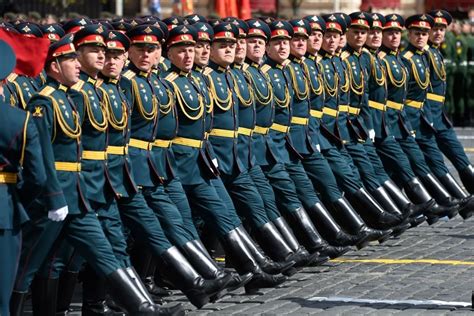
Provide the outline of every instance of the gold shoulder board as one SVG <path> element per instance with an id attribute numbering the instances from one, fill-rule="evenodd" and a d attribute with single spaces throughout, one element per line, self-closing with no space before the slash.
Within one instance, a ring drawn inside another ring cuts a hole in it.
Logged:
<path id="1" fill-rule="evenodd" d="M 271 68 L 272 67 L 267 64 L 266 64 L 261 67 L 261 71 L 264 73 L 267 73 Z"/>
<path id="2" fill-rule="evenodd" d="M 49 96 L 56 90 L 53 87 L 49 86 L 45 86 L 43 89 L 38 92 L 40 94 L 38 95 L 45 96 Z"/>
<path id="3" fill-rule="evenodd" d="M 382 51 L 380 51 L 378 52 L 378 56 L 381 60 L 382 59 L 386 56 L 386 52 Z"/>
<path id="4" fill-rule="evenodd" d="M 122 76 L 130 80 L 136 76 L 136 74 L 131 70 L 127 70 Z"/>
<path id="5" fill-rule="evenodd" d="M 71 89 L 78 91 L 81 91 L 83 87 L 84 83 L 84 81 L 83 80 L 79 80 L 78 82 L 71 87 Z"/>
<path id="6" fill-rule="evenodd" d="M 7 77 L 7 81 L 12 82 L 18 77 L 18 74 L 14 73 L 12 73 Z"/>
<path id="7" fill-rule="evenodd" d="M 177 78 L 178 78 L 178 74 L 175 72 L 171 72 L 171 73 L 167 75 L 164 79 L 167 81 L 172 82 Z"/>
<path id="8" fill-rule="evenodd" d="M 351 54 L 347 51 L 343 51 L 345 52 L 342 52 L 340 58 L 343 60 L 347 59 L 350 55 Z"/>
<path id="9" fill-rule="evenodd" d="M 409 51 L 408 51 L 404 53 L 403 56 L 405 59 L 411 59 L 413 55 L 413 52 Z"/>

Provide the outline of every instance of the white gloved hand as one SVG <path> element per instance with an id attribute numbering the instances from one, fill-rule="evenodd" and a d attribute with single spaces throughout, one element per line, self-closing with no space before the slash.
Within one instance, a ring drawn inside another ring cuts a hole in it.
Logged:
<path id="1" fill-rule="evenodd" d="M 320 152 L 321 152 L 321 149 L 320 144 L 317 144 L 316 147 L 317 151 Z"/>
<path id="2" fill-rule="evenodd" d="M 372 141 L 373 143 L 375 139 L 375 130 L 373 129 L 371 129 L 367 132 L 369 132 L 369 137 Z"/>
<path id="3" fill-rule="evenodd" d="M 216 168 L 220 167 L 219 166 L 217 158 L 213 158 L 215 159 L 212 159 L 212 162 L 215 167 Z"/>
<path id="4" fill-rule="evenodd" d="M 58 209 L 48 211 L 48 218 L 52 220 L 53 221 L 58 222 L 63 221 L 66 217 L 68 213 L 68 206 L 65 206 Z"/>

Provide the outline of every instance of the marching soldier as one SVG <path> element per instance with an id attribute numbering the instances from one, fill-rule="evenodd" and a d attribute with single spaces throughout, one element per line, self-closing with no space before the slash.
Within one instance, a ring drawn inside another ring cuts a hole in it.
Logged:
<path id="1" fill-rule="evenodd" d="M 0 244 L 3 254 L 0 260 L 2 268 L 0 279 L 0 314 L 10 315 L 9 303 L 13 288 L 18 265 L 17 261 L 21 250 L 21 241 L 22 235 L 21 226 L 29 219 L 26 210 L 36 196 L 40 194 L 46 181 L 46 175 L 43 160 L 42 150 L 39 141 L 37 128 L 31 118 L 31 113 L 23 111 L 11 106 L 5 99 L 0 101 L 1 120 L 0 125 L 0 158 L 2 169 L 0 173 L 1 203 L 1 208 L 4 213 L 0 222 Z M 0 53 L 2 57 L 2 65 L 0 69 L 0 80 L 4 80 L 12 71 L 15 66 L 16 58 L 12 49 L 5 41 L 0 41 Z M 0 96 L 4 96 L 5 86 L 0 82 Z M 17 183 L 20 176 L 23 182 L 20 191 L 17 187 Z"/>
<path id="2" fill-rule="evenodd" d="M 421 128 L 421 137 L 417 138 L 421 148 L 424 152 L 426 161 L 435 174 L 447 190 L 455 197 L 461 200 L 460 207 L 460 214 L 464 217 L 472 215 L 473 209 L 472 202 L 469 202 L 469 194 L 461 188 L 461 187 L 449 172 L 444 163 L 443 153 L 451 160 L 460 174 L 471 165 L 462 146 L 458 140 L 450 122 L 443 109 L 443 104 L 446 87 L 446 73 L 442 56 L 438 49 L 439 45 L 444 39 L 444 35 L 447 27 L 450 23 L 452 18 L 445 10 L 439 10 L 431 13 L 434 19 L 433 27 L 430 29 L 429 46 L 427 52 L 430 69 L 430 84 L 428 88 L 427 98 L 424 105 L 423 112 L 428 113 L 424 116 L 432 128 Z"/>
<path id="3" fill-rule="evenodd" d="M 111 286 L 111 294 L 118 303 L 131 313 L 146 311 L 158 313 L 158 309 L 145 299 L 117 261 L 95 214 L 91 209 L 85 194 L 86 186 L 81 170 L 81 160 L 82 152 L 80 118 L 78 113 L 66 93 L 69 88 L 78 82 L 80 65 L 77 60 L 76 53 L 71 37 L 67 36 L 50 46 L 46 66 L 48 77 L 47 84 L 29 101 L 28 108 L 34 118 L 39 131 L 45 160 L 45 166 L 48 178 L 46 189 L 41 196 L 41 200 L 29 209 L 32 223 L 24 228 L 25 235 L 24 242 L 25 247 L 21 257 L 14 293 L 11 300 L 12 314 L 21 315 L 24 298 L 34 275 L 41 265 L 55 250 L 53 244 L 57 238 L 65 238 L 94 269 L 100 275 L 106 277 Z M 51 279 L 44 275 L 36 277 L 33 286 L 33 306 L 35 313 L 51 315 L 56 312 L 55 298 L 58 287 L 58 279 Z"/>
<path id="4" fill-rule="evenodd" d="M 453 61 L 455 65 L 455 69 L 453 79 L 454 84 L 452 93 L 453 95 L 453 107 L 454 105 L 453 118 L 454 124 L 463 126 L 465 118 L 464 115 L 466 107 L 465 100 L 465 84 L 468 66 L 467 63 L 467 54 L 468 46 L 464 35 L 462 32 L 462 26 L 460 21 L 455 21 L 453 26 L 454 40 L 454 56 Z"/>
<path id="5" fill-rule="evenodd" d="M 168 56 L 172 64 L 170 71 L 163 77 L 170 84 L 176 96 L 179 124 L 176 138 L 174 138 L 172 147 L 175 158 L 177 175 L 179 176 L 192 207 L 216 233 L 225 246 L 225 250 L 239 274 L 252 272 L 253 276 L 251 281 L 245 285 L 247 292 L 262 287 L 272 287 L 283 282 L 287 278 L 278 276 L 272 276 L 264 272 L 248 248 L 237 229 L 241 224 L 237 215 L 231 211 L 221 199 L 211 181 L 217 179 L 218 175 L 217 170 L 204 146 L 206 127 L 206 111 L 199 87 L 190 76 L 194 60 L 194 48 L 197 37 L 197 30 L 192 26 L 177 26 L 171 30 L 167 43 L 168 51 Z"/>
<path id="6" fill-rule="evenodd" d="M 157 154 L 152 152 L 157 133 L 158 121 L 163 111 L 167 114 L 172 114 L 162 121 L 163 125 L 175 123 L 166 120 L 171 118 L 175 120 L 173 109 L 169 107 L 174 99 L 173 95 L 157 90 L 158 80 L 152 72 L 152 68 L 156 60 L 156 52 L 163 38 L 163 34 L 159 28 L 154 26 L 145 24 L 134 27 L 127 33 L 131 43 L 129 54 L 130 63 L 127 71 L 121 75 L 120 85 L 131 108 L 130 118 L 131 122 L 128 150 L 134 180 L 137 186 L 137 192 L 119 200 L 119 208 L 124 223 L 131 231 L 132 236 L 137 243 L 134 251 L 137 256 L 141 255 L 146 258 L 148 250 L 159 262 L 158 267 L 163 277 L 181 290 L 196 307 L 200 308 L 209 302 L 212 296 L 218 296 L 231 280 L 232 276 L 219 273 L 207 278 L 200 274 L 205 269 L 211 268 L 203 263 L 196 267 L 185 257 L 177 247 L 172 245 L 166 236 L 159 220 L 149 204 L 155 208 L 156 198 L 161 198 L 168 209 L 172 211 L 174 217 L 179 216 L 179 212 L 164 191 L 162 183 L 166 171 L 156 165 Z M 147 276 L 148 264 L 146 262 L 140 272 L 141 277 Z M 163 100 L 159 97 L 168 97 L 167 103 Z M 165 158 L 168 153 L 164 151 Z"/>

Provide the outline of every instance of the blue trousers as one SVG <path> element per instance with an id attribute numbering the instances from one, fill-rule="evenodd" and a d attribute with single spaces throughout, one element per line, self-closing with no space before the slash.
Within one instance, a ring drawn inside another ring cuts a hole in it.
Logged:
<path id="1" fill-rule="evenodd" d="M 9 305 L 11 294 L 14 287 L 15 279 L 17 272 L 19 257 L 21 249 L 22 238 L 22 234 L 20 229 L 16 230 L 0 230 L 0 247 L 2 254 L 0 257 L 0 315 L 10 315 Z"/>

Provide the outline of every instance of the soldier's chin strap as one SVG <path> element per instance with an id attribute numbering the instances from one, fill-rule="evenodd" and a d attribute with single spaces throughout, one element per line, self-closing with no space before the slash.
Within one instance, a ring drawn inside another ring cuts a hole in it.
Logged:
<path id="1" fill-rule="evenodd" d="M 61 65 L 60 65 L 58 57 L 56 57 L 55 60 L 58 66 L 60 77 L 61 75 L 61 81 L 64 82 L 65 82 L 65 77 L 63 73 Z"/>

